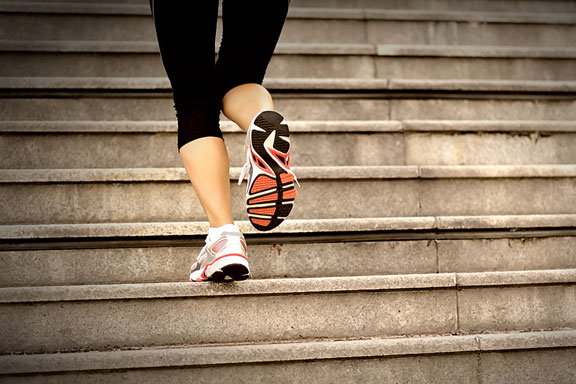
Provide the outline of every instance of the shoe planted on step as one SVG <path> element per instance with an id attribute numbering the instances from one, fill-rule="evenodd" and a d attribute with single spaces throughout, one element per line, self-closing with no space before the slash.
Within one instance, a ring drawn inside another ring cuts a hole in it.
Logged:
<path id="1" fill-rule="evenodd" d="M 192 265 L 189 278 L 191 282 L 216 281 L 234 281 L 244 280 L 250 277 L 250 271 L 247 256 L 247 249 L 244 236 L 239 232 L 223 232 L 220 236 L 213 241 L 207 239 L 205 245 L 199 254 L 196 262 Z"/>

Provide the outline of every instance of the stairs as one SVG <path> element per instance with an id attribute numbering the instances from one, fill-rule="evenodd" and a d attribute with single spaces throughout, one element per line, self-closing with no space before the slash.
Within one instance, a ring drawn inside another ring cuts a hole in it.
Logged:
<path id="1" fill-rule="evenodd" d="M 170 86 L 161 63 L 148 4 L 143 0 L 64 2 L 0 1 L 0 383 L 194 382 L 315 383 L 354 382 L 379 383 L 576 383 L 576 163 L 576 1 L 570 0 L 537 1 L 521 0 L 292 0 L 292 9 L 266 80 L 278 108 L 289 120 L 294 151 L 293 164 L 303 188 L 289 220 L 269 233 L 257 232 L 246 220 L 242 187 L 232 184 L 233 210 L 248 241 L 253 279 L 229 284 L 187 284 L 188 269 L 203 244 L 208 226 L 178 156 Z M 231 182 L 237 181 L 243 160 L 244 135 L 231 122 L 221 122 L 231 159 Z"/>

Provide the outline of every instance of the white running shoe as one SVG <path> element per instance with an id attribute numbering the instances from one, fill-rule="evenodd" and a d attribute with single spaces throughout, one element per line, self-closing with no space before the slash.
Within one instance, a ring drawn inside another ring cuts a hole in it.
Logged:
<path id="1" fill-rule="evenodd" d="M 250 125 L 246 139 L 246 162 L 239 179 L 239 184 L 241 184 L 248 170 L 248 182 L 246 194 L 247 200 L 247 212 L 250 221 L 255 228 L 262 231 L 268 231 L 278 226 L 289 214 L 292 209 L 297 192 L 294 183 L 298 183 L 294 174 L 290 169 L 290 142 L 288 125 L 284 123 L 284 117 L 275 111 L 264 111 L 257 115 Z"/>
<path id="2" fill-rule="evenodd" d="M 250 272 L 247 257 L 247 248 L 243 234 L 239 232 L 223 232 L 221 236 L 211 243 L 207 239 L 206 244 L 202 249 L 198 256 L 197 261 L 191 266 L 190 277 L 190 282 L 217 281 L 245 280 L 250 277 Z"/>

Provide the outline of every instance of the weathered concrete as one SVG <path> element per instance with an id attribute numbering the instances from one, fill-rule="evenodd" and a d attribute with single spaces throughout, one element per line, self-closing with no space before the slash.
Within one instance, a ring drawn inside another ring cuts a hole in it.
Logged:
<path id="1" fill-rule="evenodd" d="M 380 57 L 375 56 L 376 46 L 368 44 L 321 44 L 299 45 L 292 42 L 279 45 L 267 71 L 267 76 L 274 78 L 391 78 L 418 79 L 474 79 L 527 80 L 575 80 L 574 67 L 576 59 L 573 49 L 554 49 L 537 47 L 530 51 L 514 49 L 472 50 L 477 47 L 466 47 L 462 50 L 451 46 L 441 46 L 435 49 L 408 46 L 404 48 L 378 46 Z M 1 55 L 0 76 L 63 76 L 78 77 L 82 76 L 125 77 L 165 77 L 166 73 L 162 65 L 157 47 L 147 43 L 105 42 L 101 44 L 67 41 L 46 43 L 9 41 L 0 45 Z"/>
<path id="2" fill-rule="evenodd" d="M 403 10 L 410 9 L 414 9 L 423 10 L 427 9 L 436 11 L 440 10 L 451 11 L 457 10 L 515 12 L 523 11 L 542 12 L 546 11 L 551 12 L 575 11 L 576 7 L 571 1 L 534 1 L 512 0 L 506 1 L 464 0 L 293 0 L 294 6 L 303 7 L 372 8 L 397 9 Z"/>
<path id="3" fill-rule="evenodd" d="M 535 132 L 531 134 L 513 134 L 505 133 L 483 134 L 474 133 L 452 134 L 427 133 L 419 134 L 410 134 L 405 136 L 406 164 L 431 165 L 449 165 L 453 164 L 468 165 L 495 164 L 572 164 L 576 163 L 576 135 L 566 134 L 542 135 Z"/>
<path id="4" fill-rule="evenodd" d="M 295 168 L 303 187 L 299 189 L 299 204 L 295 204 L 291 217 L 295 219 L 361 217 L 456 215 L 508 215 L 576 213 L 576 189 L 575 166 L 552 166 L 445 167 L 317 167 Z M 2 170 L 0 187 L 4 198 L 0 204 L 4 213 L 2 220 L 3 225 L 108 222 L 143 222 L 204 220 L 204 214 L 195 197 L 184 170 L 179 168 L 162 169 L 25 170 Z M 245 218 L 245 188 L 231 185 L 233 214 L 238 218 Z M 336 204 L 326 203 L 321 211 L 317 211 L 317 196 L 322 196 L 325 202 L 340 202 Z M 238 169 L 233 169 L 232 180 L 237 177 Z M 448 202 L 445 196 L 452 196 Z"/>
<path id="5" fill-rule="evenodd" d="M 177 133 L 92 133 L 72 134 L 68 133 L 34 134 L 0 134 L 0 164 L 3 169 L 48 168 L 59 169 L 74 168 L 139 168 L 178 167 L 182 165 L 182 161 L 177 151 Z M 381 165 L 404 165 L 404 140 L 401 134 L 369 134 L 340 132 L 322 133 L 298 133 L 292 132 L 290 137 L 292 148 L 291 165 L 328 166 L 364 165 L 368 166 Z M 240 168 L 246 160 L 244 149 L 245 141 L 245 133 L 236 132 L 223 134 L 230 158 L 231 166 Z M 558 160 L 568 159 L 567 155 Z"/>
<path id="6" fill-rule="evenodd" d="M 281 37 L 282 42 L 299 42 L 303 41 L 345 43 L 362 43 L 371 42 L 393 44 L 433 44 L 494 45 L 573 46 L 574 18 L 562 13 L 515 13 L 448 12 L 376 10 L 339 10 L 292 8 Z M 108 11 L 102 7 L 75 11 L 68 6 L 53 7 L 46 13 L 6 13 L 2 15 L 0 37 L 11 40 L 17 35 L 20 39 L 37 40 L 45 39 L 114 40 L 142 40 L 155 41 L 155 36 L 149 6 L 144 4 L 137 9 L 127 10 L 108 5 Z M 117 15 L 112 19 L 106 11 Z M 63 11 L 71 14 L 58 14 Z M 386 36 L 385 42 L 381 36 Z"/>
<path id="7" fill-rule="evenodd" d="M 571 361 L 574 357 L 574 349 L 531 351 L 524 352 L 510 351 L 495 353 L 474 353 L 469 351 L 462 337 L 451 337 L 448 341 L 457 348 L 457 343 L 464 354 L 415 355 L 386 356 L 383 348 L 380 356 L 359 356 L 354 359 L 341 358 L 306 361 L 302 352 L 318 350 L 325 352 L 339 344 L 345 346 L 349 356 L 359 350 L 367 351 L 354 341 L 323 343 L 312 343 L 304 349 L 297 344 L 263 346 L 229 347 L 237 355 L 251 348 L 260 348 L 265 355 L 266 364 L 227 365 L 196 367 L 186 362 L 191 360 L 197 364 L 201 349 L 217 351 L 218 347 L 207 347 L 195 350 L 185 349 L 115 352 L 122 357 L 118 359 L 106 352 L 92 352 L 81 354 L 64 354 L 23 357 L 29 359 L 39 357 L 48 365 L 50 360 L 54 360 L 51 366 L 53 371 L 64 371 L 56 368 L 64 359 L 72 357 L 67 365 L 77 372 L 69 372 L 64 375 L 5 377 L 3 382 L 20 383 L 42 383 L 122 381 L 139 383 L 158 382 L 176 383 L 187 380 L 192 376 L 201 383 L 212 383 L 215 376 L 225 380 L 240 380 L 267 383 L 272 379 L 276 382 L 285 383 L 301 382 L 301 377 L 313 377 L 321 383 L 330 383 L 341 380 L 352 381 L 359 379 L 368 383 L 383 383 L 389 378 L 396 383 L 411 383 L 416 381 L 426 383 L 477 383 L 481 374 L 484 380 L 496 383 L 540 383 L 553 377 L 556 382 L 572 382 L 574 377 Z M 281 353 L 288 356 L 290 349 L 301 354 L 298 361 L 269 361 L 274 347 L 287 350 Z M 144 367 L 148 359 L 152 363 L 147 367 L 114 372 L 108 369 L 117 366 L 118 361 L 135 363 Z M 97 365 L 107 370 L 83 375 L 82 366 L 91 368 Z M 394 340 L 365 340 L 359 343 L 386 344 Z M 415 342 L 424 344 L 426 339 L 399 339 L 398 343 Z M 150 368 L 161 361 L 167 362 L 159 369 Z M 443 338 L 437 336 L 433 342 L 440 343 Z M 504 339 L 509 335 L 494 335 Z M 540 343 L 541 348 L 547 345 Z M 515 369 L 510 369 L 510 363 Z"/>
<path id="8" fill-rule="evenodd" d="M 457 100 L 445 98 L 410 100 L 389 100 L 390 119 L 395 120 L 417 119 L 430 120 L 446 119 L 453 120 L 574 120 L 576 116 L 576 102 L 569 100 L 558 100 L 554 101 L 535 98 L 528 100 L 486 100 L 467 98 Z M 288 112 L 297 113 L 290 108 Z"/>
<path id="9" fill-rule="evenodd" d="M 521 12 L 563 12 L 576 10 L 576 6 L 569 0 L 554 0 L 546 1 L 506 0 L 495 3 L 489 0 L 373 0 L 296 0 L 290 4 L 298 8 L 302 7 L 325 8 L 327 14 L 345 13 L 346 9 L 350 13 L 354 13 L 350 8 L 388 9 L 411 10 L 437 10 Z M 12 11 L 32 10 L 49 13 L 55 10 L 68 13 L 121 14 L 144 15 L 149 13 L 149 6 L 141 0 L 119 0 L 112 4 L 104 0 L 94 0 L 90 3 L 76 4 L 71 0 L 58 1 L 57 3 L 69 3 L 65 8 L 60 4 L 52 4 L 55 0 L 42 0 L 43 6 L 22 4 L 22 0 L 16 0 L 16 4 L 8 3 L 4 5 L 2 9 Z"/>
<path id="10" fill-rule="evenodd" d="M 200 348 L 190 346 L 179 348 L 162 348 L 106 352 L 108 351 L 59 354 L 48 354 L 20 356 L 16 355 L 0 357 L 1 372 L 10 374 L 25 373 L 70 372 L 85 370 L 161 368 L 212 365 L 291 362 L 306 361 L 312 359 L 327 361 L 335 359 L 400 357 L 417 356 L 423 359 L 430 355 L 449 355 L 455 353 L 504 352 L 540 348 L 545 351 L 560 347 L 569 348 L 575 345 L 574 331 L 548 331 L 540 332 L 474 335 L 397 338 L 374 338 L 367 340 L 344 340 L 316 341 L 310 340 L 294 343 L 218 346 L 207 346 Z"/>
<path id="11" fill-rule="evenodd" d="M 576 124 L 568 121 L 549 122 L 495 121 L 405 121 L 290 121 L 293 148 L 292 165 L 301 165 L 445 165 L 516 164 L 576 164 Z M 46 168 L 109 168 L 180 167 L 181 160 L 176 150 L 176 121 L 148 121 L 134 122 L 112 121 L 2 121 L 0 125 L 0 163 L 5 169 Z M 244 162 L 244 134 L 228 121 L 221 122 L 232 166 L 241 166 Z"/>
<path id="12" fill-rule="evenodd" d="M 367 337 L 380 335 L 450 333 L 455 329 L 455 293 L 447 290 L 402 290 L 378 292 L 309 293 L 305 295 L 273 295 L 242 296 L 144 300 L 115 300 L 47 303 L 34 305 L 18 304 L 2 305 L 3 341 L 2 352 L 17 351 L 46 351 L 129 346 L 238 342 L 316 338 Z M 194 316 L 182 316 L 182 313 L 194 313 Z M 420 321 L 419 316 L 425 317 L 427 322 Z M 215 323 L 209 319 L 219 319 Z M 257 329 L 251 326 L 258 323 Z"/>
<path id="13" fill-rule="evenodd" d="M 10 251 L 0 252 L 0 264 L 4 265 L 0 272 L 0 286 L 32 286 L 166 282 L 187 281 L 190 266 L 196 259 L 201 247 L 186 247 L 112 248 L 22 251 Z M 287 277 L 296 278 L 311 277 L 356 276 L 425 273 L 437 272 L 435 247 L 433 243 L 425 240 L 408 241 L 284 244 L 254 244 L 249 240 L 249 259 L 252 277 L 257 279 Z"/>
<path id="14" fill-rule="evenodd" d="M 267 78 L 263 84 L 272 91 L 295 91 L 299 90 L 308 91 L 384 91 L 388 90 L 399 91 L 413 91 L 424 90 L 428 91 L 503 92 L 564 93 L 570 95 L 576 91 L 576 81 L 532 81 L 445 79 L 441 80 L 419 79 L 361 79 L 339 78 Z M 156 92 L 171 92 L 170 81 L 164 77 L 32 77 L 25 77 L 10 77 L 0 78 L 0 88 L 6 91 L 12 90 L 27 91 L 39 90 L 47 95 L 52 91 L 56 92 L 67 90 L 78 92 L 107 90 L 128 91 L 134 90 Z"/>
<path id="15" fill-rule="evenodd" d="M 205 236 L 209 226 L 208 222 L 157 222 L 155 223 L 106 223 L 35 225 L 0 226 L 0 238 L 7 239 L 55 238 L 102 237 L 130 237 L 153 236 Z M 341 232 L 383 231 L 390 230 L 418 230 L 435 228 L 438 219 L 431 217 L 405 217 L 391 218 L 360 218 L 338 219 L 287 220 L 280 226 L 268 232 L 272 234 L 289 233 L 295 234 Z M 544 215 L 545 220 L 533 220 L 532 225 L 536 227 L 542 222 L 567 226 L 576 226 L 576 215 Z M 235 221 L 243 233 L 260 234 L 248 221 Z M 500 221 L 514 224 L 519 218 L 514 218 L 500 217 Z"/>
<path id="16" fill-rule="evenodd" d="M 408 274 L 462 272 L 570 269 L 576 268 L 576 237 L 514 238 L 502 239 L 492 238 L 488 232 L 484 239 L 379 241 L 373 242 L 294 243 L 256 244 L 257 240 L 248 239 L 249 251 L 248 255 L 253 278 L 292 278 Z M 121 248 L 106 248 L 107 244 L 103 241 L 101 249 L 78 249 L 11 251 L 0 252 L 0 262 L 4 267 L 0 272 L 0 286 L 46 286 L 57 285 L 174 282 L 187 281 L 189 268 L 200 251 L 200 246 Z"/>
<path id="17" fill-rule="evenodd" d="M 49 351 L 58 349 L 109 348 L 113 346 L 133 346 L 258 341 L 274 339 L 285 340 L 318 337 L 366 337 L 378 335 L 417 334 L 452 332 L 519 331 L 543 329 L 573 328 L 576 317 L 574 298 L 576 276 L 574 270 L 557 271 L 504 272 L 496 273 L 411 275 L 318 279 L 254 280 L 236 284 L 173 284 L 8 288 L 1 288 L 4 351 Z M 198 316 L 179 321 L 179 314 L 192 308 Z M 215 328 L 203 319 L 213 317 L 215 312 L 220 321 Z M 203 333 L 193 332 L 199 325 L 196 319 L 201 319 Z M 246 326 L 256 321 L 261 325 L 256 330 Z M 279 316 L 269 316 L 265 313 L 274 313 Z M 150 326 L 157 332 L 149 333 Z"/>
<path id="18" fill-rule="evenodd" d="M 555 328 L 576 328 L 576 285 L 551 285 L 549 286 L 515 286 L 507 288 L 500 286 L 492 288 L 468 288 L 458 291 L 459 315 L 459 328 L 464 332 L 532 330 Z"/>
<path id="19" fill-rule="evenodd" d="M 543 25 L 497 24 L 479 22 L 475 23 L 450 21 L 445 22 L 415 21 L 408 22 L 402 21 L 367 21 L 368 36 L 365 42 L 379 44 L 426 44 L 441 45 L 524 46 L 573 46 L 573 40 L 569 36 L 574 33 L 575 29 L 573 25 L 556 25 L 552 29 Z"/>
<path id="20" fill-rule="evenodd" d="M 572 349 L 560 349 L 558 350 L 547 350 L 510 353 L 512 352 L 486 353 L 481 356 L 481 372 L 482 382 L 518 384 L 538 384 L 546 382 L 555 383 L 571 383 L 576 381 L 576 370 L 573 363 L 576 358 L 576 350 Z"/>
<path id="21" fill-rule="evenodd" d="M 551 237 L 549 238 L 494 239 L 444 240 L 437 240 L 439 272 L 464 272 L 554 269 L 576 268 L 576 237 Z"/>
<path id="22" fill-rule="evenodd" d="M 484 229 L 495 229 L 514 230 L 520 228 L 537 230 L 541 228 L 576 228 L 576 214 L 571 214 L 549 215 L 475 216 L 470 217 L 460 216 L 374 218 L 287 220 L 280 226 L 267 233 L 274 234 L 297 234 L 344 232 L 398 231 L 409 230 L 430 230 L 435 229 L 446 230 L 463 229 L 467 230 Z M 101 223 L 79 224 L 27 225 L 0 226 L 0 239 L 68 238 L 129 237 L 136 238 L 146 236 L 204 236 L 209 226 L 207 222 L 158 222 L 154 223 Z M 254 234 L 262 234 L 245 221 L 236 221 L 243 233 Z"/>
<path id="23" fill-rule="evenodd" d="M 275 102 L 276 108 L 292 120 L 380 120 L 404 120 L 408 119 L 445 120 L 576 120 L 576 102 L 568 99 L 549 99 L 517 100 L 495 99 L 488 100 L 476 99 L 450 99 L 446 98 L 390 100 L 385 98 L 368 99 L 348 98 L 323 98 L 281 95 L 277 94 Z M 172 122 L 176 120 L 173 104 L 170 97 L 147 97 L 135 98 L 87 96 L 82 98 L 3 98 L 0 103 L 0 110 L 4 120 L 67 121 L 163 121 Z"/>
<path id="24" fill-rule="evenodd" d="M 45 384 L 74 382 L 95 383 L 122 381 L 128 383 L 151 383 L 160 382 L 169 384 L 185 382 L 193 378 L 195 383 L 234 382 L 267 383 L 299 383 L 313 378 L 314 383 L 327 384 L 337 382 L 353 382 L 360 380 L 364 383 L 387 383 L 394 384 L 419 382 L 420 383 L 434 383 L 473 384 L 477 383 L 476 357 L 472 355 L 443 355 L 437 356 L 429 355 L 425 357 L 367 358 L 332 360 L 314 360 L 289 363 L 272 363 L 194 368 L 194 367 L 130 370 L 122 372 L 73 373 L 41 376 L 23 376 L 6 378 L 4 382 L 0 375 L 0 383 L 41 383 Z"/>

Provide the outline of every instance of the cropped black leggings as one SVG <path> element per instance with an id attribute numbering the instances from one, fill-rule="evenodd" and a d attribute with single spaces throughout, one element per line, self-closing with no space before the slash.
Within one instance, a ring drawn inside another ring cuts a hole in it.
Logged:
<path id="1" fill-rule="evenodd" d="M 252 83 L 262 84 L 266 70 L 278 40 L 287 15 L 289 0 L 223 0 L 222 12 L 223 24 L 223 34 L 217 61 L 215 59 L 215 44 L 218 13 L 218 0 L 149 0 L 155 26 L 162 61 L 172 87 L 174 106 L 178 123 L 178 150 L 187 143 L 196 139 L 209 136 L 222 137 L 219 125 L 219 117 L 222 98 L 231 89 L 241 84 Z"/>

